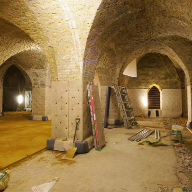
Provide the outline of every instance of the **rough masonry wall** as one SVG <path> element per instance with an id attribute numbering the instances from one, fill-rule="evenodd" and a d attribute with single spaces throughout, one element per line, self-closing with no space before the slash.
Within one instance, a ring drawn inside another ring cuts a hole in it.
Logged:
<path id="1" fill-rule="evenodd" d="M 86 41 L 96 13 L 99 6 L 102 0 L 97 1 L 93 0 L 88 1 L 82 0 L 78 2 L 73 0 L 64 0 L 56 1 L 58 0 L 49 1 L 45 0 L 39 1 L 38 0 L 30 1 L 22 0 L 13 2 L 9 0 L 3 1 L 0 2 L 1 11 L 0 15 L 3 19 L 9 21 L 19 28 L 24 32 L 40 46 L 44 52 L 50 65 L 52 73 L 53 79 L 65 80 L 70 79 L 82 79 L 83 63 L 83 57 Z"/>
<path id="2" fill-rule="evenodd" d="M 150 54 L 146 55 L 140 59 L 137 65 L 138 72 L 138 76 L 135 78 L 124 78 L 124 85 L 126 82 L 129 90 L 129 94 L 134 108 L 135 115 L 139 116 L 144 106 L 142 102 L 142 95 L 148 102 L 148 89 L 154 84 L 158 85 L 161 89 L 161 107 L 160 116 L 180 116 L 182 113 L 182 106 L 184 105 L 182 95 L 182 88 L 186 82 L 182 81 L 186 78 L 183 78 L 184 74 L 179 73 L 181 77 L 182 75 L 182 80 L 180 80 L 178 73 L 175 67 L 168 57 L 158 54 Z M 148 108 L 145 107 L 144 114 L 147 115 Z"/>
<path id="3" fill-rule="evenodd" d="M 32 102 L 33 110 L 32 108 L 33 114 L 33 119 L 36 120 L 42 120 L 42 116 L 48 116 L 49 121 L 51 118 L 51 100 L 50 96 L 51 75 L 50 68 L 45 57 L 45 56 L 42 51 L 38 48 L 34 48 L 32 49 L 23 51 L 13 56 L 6 61 L 5 61 L 1 67 L 0 76 L 1 83 L 3 82 L 5 74 L 9 67 L 13 65 L 17 66 L 18 68 L 22 73 L 24 77 L 27 84 L 32 83 L 32 86 L 30 84 L 30 90 L 33 86 L 32 96 L 33 94 Z"/>
<path id="4" fill-rule="evenodd" d="M 45 116 L 45 88 L 34 88 L 33 86 L 32 91 L 32 110 L 33 120 L 42 120 L 42 116 Z"/>
<path id="5" fill-rule="evenodd" d="M 161 103 L 160 116 L 167 117 L 180 117 L 182 113 L 182 90 L 180 89 L 163 89 L 160 98 L 161 96 Z M 148 102 L 148 89 L 128 89 L 128 93 L 133 106 L 133 108 L 135 116 L 140 116 L 141 114 L 142 111 L 146 117 L 147 115 L 148 117 L 148 107 L 145 107 L 142 101 L 142 97 L 144 97 Z"/>
<path id="6" fill-rule="evenodd" d="M 86 48 L 88 53 L 85 57 L 87 72 L 90 76 L 92 70 L 92 77 L 94 73 L 93 67 L 99 66 L 101 72 L 100 76 L 104 75 L 107 79 L 111 77 L 110 68 L 116 71 L 116 77 L 112 77 L 115 79 L 119 78 L 119 73 L 122 74 L 127 64 L 136 58 L 142 57 L 144 54 L 153 52 L 165 54 L 171 59 L 176 61 L 177 65 L 181 66 L 187 76 L 188 84 L 190 84 L 191 72 L 191 55 L 190 53 L 192 49 L 191 38 L 191 27 L 189 18 L 192 17 L 190 10 L 191 5 L 190 1 L 174 1 L 171 2 L 162 0 L 157 2 L 155 1 L 151 2 L 150 0 L 144 1 L 134 1 L 130 0 L 124 1 L 119 0 L 117 1 L 103 1 L 100 6 L 92 26 L 91 32 L 93 31 L 96 33 L 90 33 L 88 40 L 88 42 L 95 42 L 93 43 L 88 43 Z M 112 59 L 108 52 L 112 52 L 114 63 L 104 62 Z M 102 71 L 107 71 L 106 69 L 109 64 L 109 73 L 103 74 Z M 90 53 L 88 50 L 94 50 Z M 188 25 L 185 21 L 189 21 Z M 87 62 L 92 60 L 92 63 Z"/>
<path id="7" fill-rule="evenodd" d="M 51 87 L 46 87 L 45 90 L 45 115 L 49 117 L 48 118 L 50 121 L 52 118 L 52 91 Z"/>
<path id="8" fill-rule="evenodd" d="M 170 89 L 172 90 L 163 89 L 162 92 L 162 116 L 169 117 L 180 117 L 182 113 L 182 91 L 178 89 Z"/>
<path id="9" fill-rule="evenodd" d="M 33 120 L 42 120 L 43 115 L 48 117 L 48 120 L 51 120 L 52 118 L 52 95 L 51 93 L 52 91 L 50 87 L 43 88 L 39 88 L 33 87 L 32 90 L 32 110 Z"/>
<path id="10" fill-rule="evenodd" d="M 77 4 L 77 0 L 62 0 L 58 1 L 36 0 L 31 1 L 23 0 L 18 0 L 14 1 L 8 0 L 1 0 L 0 5 L 1 9 L 0 16 L 3 19 L 1 29 L 8 24 L 3 22 L 5 20 L 12 22 L 1 34 L 2 50 L 3 53 L 2 58 L 9 58 L 11 55 L 6 53 L 6 49 L 10 53 L 12 47 L 11 40 L 14 42 L 14 50 L 23 50 L 28 41 L 40 46 L 44 53 L 50 66 L 52 73 L 52 79 L 61 81 L 75 79 L 82 79 L 84 74 L 92 80 L 94 75 L 95 68 L 99 63 L 99 70 L 103 80 L 107 79 L 104 85 L 110 85 L 112 81 L 117 82 L 119 75 L 130 58 L 130 61 L 147 52 L 163 52 L 171 58 L 175 59 L 179 65 L 186 69 L 185 74 L 190 73 L 187 77 L 188 81 L 187 84 L 190 85 L 191 72 L 192 29 L 191 21 L 192 15 L 191 11 L 192 5 L 190 0 L 177 1 L 177 0 L 170 1 L 158 0 L 160 1 L 142 0 L 136 1 L 130 0 L 124 1 L 120 0 L 114 1 L 102 0 L 80 0 Z M 82 75 L 84 67 L 86 72 Z M 14 25 L 21 30 L 15 29 Z M 5 40 L 9 38 L 9 42 Z M 5 50 L 4 45 L 7 45 Z M 21 40 L 26 39 L 26 41 Z"/>
<path id="11" fill-rule="evenodd" d="M 143 113 L 145 117 L 146 116 L 148 115 L 148 107 L 144 106 L 142 101 L 142 97 L 144 97 L 146 100 L 148 97 L 148 90 L 146 89 L 128 89 L 128 94 L 130 99 L 132 103 L 134 114 L 136 116 L 141 116 L 141 113 Z"/>
<path id="12" fill-rule="evenodd" d="M 89 76 L 94 76 L 94 69 L 100 58 L 104 58 L 106 48 L 114 53 L 114 58 L 117 62 L 114 63 L 112 68 L 120 71 L 126 60 L 133 55 L 135 50 L 140 55 L 142 48 L 146 49 L 146 44 L 153 47 L 153 43 L 157 44 L 158 50 L 161 51 L 163 47 L 168 47 L 167 51 L 167 55 L 172 56 L 172 51 L 179 55 L 184 63 L 179 63 L 190 68 L 190 51 L 186 52 L 186 47 L 191 50 L 191 45 L 190 40 L 192 39 L 191 30 L 191 4 L 190 0 L 185 0 L 178 3 L 176 0 L 171 2 L 162 0 L 158 2 L 144 1 L 135 1 L 129 0 L 125 1 L 119 0 L 115 1 L 101 0 L 96 1 L 92 0 L 88 1 L 82 0 L 77 4 L 74 0 L 49 1 L 45 0 L 39 1 L 38 0 L 30 1 L 23 0 L 19 1 L 3 0 L 0 4 L 1 9 L 0 16 L 3 18 L 1 24 L 7 29 L 1 34 L 5 34 L 14 29 L 14 34 L 12 39 L 27 36 L 31 42 L 35 41 L 43 50 L 51 67 L 52 74 L 54 79 L 68 79 L 73 78 L 77 79 L 82 78 L 82 69 L 87 65 L 86 70 Z M 7 24 L 6 20 L 15 25 L 16 29 L 11 25 Z M 105 62 L 102 62 L 105 69 Z M 62 36 L 59 32 L 63 31 Z M 118 64 L 117 68 L 114 66 Z"/>
<path id="13" fill-rule="evenodd" d="M 186 82 L 181 82 L 175 67 L 171 60 L 166 56 L 159 54 L 152 54 L 152 53 L 146 55 L 138 61 L 137 66 L 137 77 L 130 78 L 128 82 L 127 87 L 130 89 L 136 88 L 137 89 L 145 89 L 149 88 L 152 84 L 156 84 L 162 89 L 181 89 L 181 85 Z"/>

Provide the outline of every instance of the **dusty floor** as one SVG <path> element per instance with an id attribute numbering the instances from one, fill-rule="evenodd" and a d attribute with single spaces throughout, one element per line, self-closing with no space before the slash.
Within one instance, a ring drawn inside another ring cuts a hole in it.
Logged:
<path id="1" fill-rule="evenodd" d="M 60 178 L 49 192 L 76 192 L 80 191 L 89 192 L 122 192 L 126 191 L 133 192 L 162 192 L 173 191 L 173 187 L 192 187 L 188 176 L 192 173 L 187 164 L 183 165 L 183 162 L 190 164 L 191 160 L 187 151 L 183 144 L 182 148 L 174 147 L 170 140 L 170 130 L 165 130 L 161 133 L 164 140 L 165 146 L 160 146 L 156 147 L 139 145 L 135 142 L 128 141 L 127 138 L 142 128 L 140 127 L 136 127 L 130 130 L 122 128 L 105 129 L 106 139 L 106 147 L 101 151 L 97 151 L 93 149 L 87 154 L 80 155 L 76 155 L 74 159 L 70 160 L 65 158 L 65 154 L 63 153 L 51 151 L 44 151 L 13 168 L 11 168 L 11 178 L 8 187 L 4 192 L 25 192 L 32 191 L 31 187 L 51 181 L 56 177 Z M 192 145 L 192 136 L 186 131 L 185 133 L 188 137 L 188 145 Z M 153 125 L 159 126 L 159 122 L 154 120 Z M 166 119 L 164 123 L 169 124 L 170 119 Z M 152 126 L 151 119 L 148 122 Z M 146 125 L 148 120 L 145 120 Z"/>
<path id="2" fill-rule="evenodd" d="M 4 117 L 0 117 L 0 133 L 1 137 L 0 142 L 0 169 L 10 164 L 36 152 L 46 147 L 46 140 L 51 137 L 51 121 L 45 121 L 47 122 L 39 121 L 31 121 L 30 122 L 29 117 L 31 113 L 27 112 L 6 112 Z"/>

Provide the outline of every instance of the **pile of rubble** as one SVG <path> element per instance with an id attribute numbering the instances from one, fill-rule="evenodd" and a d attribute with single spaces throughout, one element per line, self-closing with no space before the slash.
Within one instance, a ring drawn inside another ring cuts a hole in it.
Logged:
<path id="1" fill-rule="evenodd" d="M 188 149 L 184 147 L 178 147 L 178 145 L 175 145 L 173 146 L 176 153 L 178 165 L 177 171 L 177 175 L 179 179 L 181 187 L 184 188 L 192 189 L 192 158 L 191 151 Z"/>
<path id="2" fill-rule="evenodd" d="M 182 125 L 182 121 L 181 123 L 180 119 L 176 118 L 167 118 L 163 120 L 163 125 L 166 127 L 171 127 L 173 125 Z"/>

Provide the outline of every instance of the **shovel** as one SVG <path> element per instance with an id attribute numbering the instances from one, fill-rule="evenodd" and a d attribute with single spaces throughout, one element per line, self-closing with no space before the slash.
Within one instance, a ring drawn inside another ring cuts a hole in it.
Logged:
<path id="1" fill-rule="evenodd" d="M 73 158 L 77 149 L 75 146 L 75 140 L 77 128 L 80 122 L 80 118 L 76 117 L 75 119 L 76 125 L 74 136 L 73 141 L 73 147 L 69 148 L 66 155 L 67 158 Z"/>

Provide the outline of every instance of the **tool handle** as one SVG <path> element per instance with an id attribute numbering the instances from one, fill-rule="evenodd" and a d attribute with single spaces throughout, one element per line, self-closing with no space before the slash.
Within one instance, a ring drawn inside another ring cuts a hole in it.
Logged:
<path id="1" fill-rule="evenodd" d="M 75 135 L 74 133 L 73 143 L 73 145 L 75 140 L 77 128 L 79 123 L 80 123 L 80 118 L 76 118 L 75 120 L 76 122 Z"/>

